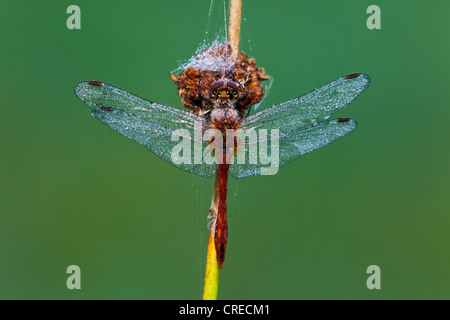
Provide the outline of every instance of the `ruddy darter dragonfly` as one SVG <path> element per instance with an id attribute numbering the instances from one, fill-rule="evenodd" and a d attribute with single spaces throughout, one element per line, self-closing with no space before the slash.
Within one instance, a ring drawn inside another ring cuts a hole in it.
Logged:
<path id="1" fill-rule="evenodd" d="M 279 167 L 284 166 L 300 156 L 324 146 L 346 135 L 355 129 L 358 124 L 353 119 L 347 118 L 329 119 L 330 115 L 344 108 L 370 85 L 370 77 L 360 72 L 341 77 L 306 94 L 269 107 L 247 116 L 233 112 L 235 105 L 242 97 L 242 86 L 232 77 L 214 82 L 206 94 L 199 92 L 201 97 L 208 100 L 212 110 L 205 114 L 197 114 L 166 105 L 146 100 L 126 91 L 99 81 L 85 81 L 76 86 L 75 93 L 91 110 L 93 116 L 114 130 L 144 146 L 161 158 L 183 170 L 204 177 L 211 177 L 218 173 L 220 181 L 219 186 L 219 202 L 217 216 L 215 223 L 215 243 L 218 265 L 221 269 L 223 265 L 228 234 L 226 215 L 226 194 L 228 173 L 237 178 L 259 175 L 263 166 L 260 162 L 239 164 L 173 163 L 171 156 L 172 149 L 180 142 L 171 140 L 172 133 L 178 129 L 188 130 L 193 137 L 195 123 L 201 122 L 203 131 L 209 128 L 224 129 L 267 129 L 267 133 L 274 129 L 279 129 Z"/>

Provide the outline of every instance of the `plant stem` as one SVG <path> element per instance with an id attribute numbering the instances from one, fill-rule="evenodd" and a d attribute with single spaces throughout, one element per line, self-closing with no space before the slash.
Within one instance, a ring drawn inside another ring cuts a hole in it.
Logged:
<path id="1" fill-rule="evenodd" d="M 216 300 L 217 298 L 219 276 L 219 272 L 216 254 L 215 245 L 215 222 L 217 217 L 219 200 L 219 173 L 217 170 L 215 182 L 214 192 L 210 209 L 210 217 L 211 221 L 210 228 L 210 232 L 208 244 L 205 277 L 204 285 L 203 300 Z"/>
<path id="2" fill-rule="evenodd" d="M 230 7 L 229 26 L 228 41 L 231 47 L 233 57 L 238 55 L 239 51 L 240 32 L 241 16 L 242 0 L 231 0 Z"/>
<path id="3" fill-rule="evenodd" d="M 211 232 L 210 235 L 208 245 L 207 263 L 206 266 L 205 279 L 203 296 L 203 300 L 217 300 L 218 286 L 219 279 L 218 264 L 217 264 L 215 247 L 214 238 L 214 232 Z"/>
<path id="4" fill-rule="evenodd" d="M 216 300 L 217 298 L 219 276 L 219 272 L 215 247 L 215 225 L 218 211 L 219 199 L 219 171 L 217 171 L 216 175 L 214 191 L 210 212 L 212 214 L 210 232 L 208 244 L 206 267 L 203 297 L 203 300 Z M 237 56 L 239 52 L 240 30 L 241 16 L 242 0 L 231 0 L 230 5 L 229 27 L 228 40 L 229 44 L 230 44 L 233 56 Z"/>

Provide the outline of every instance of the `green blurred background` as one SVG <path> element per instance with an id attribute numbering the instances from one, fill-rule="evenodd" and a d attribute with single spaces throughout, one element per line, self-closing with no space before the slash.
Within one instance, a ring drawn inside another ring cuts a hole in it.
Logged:
<path id="1" fill-rule="evenodd" d="M 265 106 L 303 94 L 342 75 L 364 71 L 372 77 L 371 87 L 337 116 L 355 118 L 359 124 L 358 130 L 336 143 L 302 157 L 279 171 L 278 175 L 229 180 L 229 242 L 224 270 L 220 273 L 219 299 L 450 299 L 450 205 L 449 92 L 450 50 L 449 1 L 292 1 L 244 0 L 241 45 L 275 79 Z M 169 73 L 194 54 L 199 44 L 214 37 L 223 27 L 223 1 L 214 1 L 210 15 L 210 0 L 134 1 L 2 1 L 0 5 L 0 148 L 0 299 L 201 299 L 207 238 L 207 217 L 213 189 L 213 179 L 206 179 L 178 170 L 135 143 L 110 130 L 94 118 L 73 91 L 78 82 L 94 79 L 104 81 L 152 100 L 182 107 Z M 81 267 L 81 290 L 66 289 L 66 267 L 75 264 Z M 73 3 L 81 7 L 81 30 L 66 29 L 67 7 Z M 381 30 L 368 30 L 366 8 L 373 3 L 381 7 Z M 366 269 L 370 264 L 381 267 L 381 290 L 368 290 Z"/>

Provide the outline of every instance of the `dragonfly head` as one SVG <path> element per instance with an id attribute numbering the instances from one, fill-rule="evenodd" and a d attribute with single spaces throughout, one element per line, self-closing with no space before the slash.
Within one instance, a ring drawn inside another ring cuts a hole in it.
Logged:
<path id="1" fill-rule="evenodd" d="M 233 81 L 225 79 L 221 79 L 216 81 L 212 83 L 209 89 L 210 94 L 209 97 L 210 100 L 215 107 L 223 108 L 228 107 L 234 107 L 237 102 L 238 102 L 239 98 L 239 92 L 238 87 Z"/>

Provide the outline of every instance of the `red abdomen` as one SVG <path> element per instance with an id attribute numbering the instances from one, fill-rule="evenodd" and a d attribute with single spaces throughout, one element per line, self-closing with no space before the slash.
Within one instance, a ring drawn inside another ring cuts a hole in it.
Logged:
<path id="1" fill-rule="evenodd" d="M 219 197 L 218 214 L 215 229 L 215 241 L 216 257 L 218 264 L 218 268 L 222 269 L 225 258 L 225 254 L 227 242 L 228 235 L 227 216 L 226 218 L 227 206 L 226 202 L 227 188 L 227 184 L 229 164 L 221 164 L 218 166 L 219 176 Z"/>

